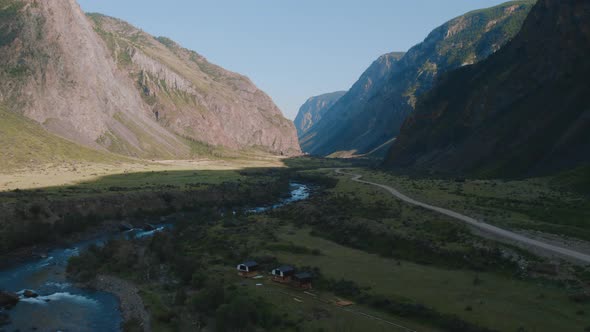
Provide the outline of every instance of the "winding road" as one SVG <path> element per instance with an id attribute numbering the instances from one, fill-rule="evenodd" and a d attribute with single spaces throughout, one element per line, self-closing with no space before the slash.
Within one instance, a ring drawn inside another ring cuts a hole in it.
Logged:
<path id="1" fill-rule="evenodd" d="M 361 180 L 363 175 L 346 173 L 339 169 L 335 169 L 335 173 L 352 176 L 352 180 L 356 182 L 370 185 L 382 188 L 397 198 L 409 204 L 421 207 L 445 215 L 463 222 L 484 232 L 509 241 L 528 247 L 533 247 L 571 261 L 584 264 L 590 264 L 590 255 L 554 245 L 527 237 L 508 230 L 503 229 L 456 212 L 446 209 L 424 203 L 411 198 L 401 193 L 393 187 L 377 183 Z"/>

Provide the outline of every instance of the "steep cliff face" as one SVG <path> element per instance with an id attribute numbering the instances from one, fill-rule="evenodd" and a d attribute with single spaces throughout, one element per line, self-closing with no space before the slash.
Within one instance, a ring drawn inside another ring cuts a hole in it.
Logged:
<path id="1" fill-rule="evenodd" d="M 368 152 L 397 136 L 403 122 L 414 110 L 417 98 L 432 88 L 433 84 L 440 75 L 456 68 L 481 61 L 498 50 L 518 32 L 534 1 L 513 1 L 491 8 L 471 12 L 450 21 L 436 29 L 421 43 L 411 49 L 383 73 L 380 80 L 367 81 L 364 74 L 354 88 L 326 113 L 322 120 L 301 140 L 304 151 L 314 154 L 328 155 L 338 151 L 349 151 L 361 154 Z M 359 93 L 366 90 L 371 93 Z"/>
<path id="2" fill-rule="evenodd" d="M 550 172 L 574 167 L 590 162 L 590 72 L 588 57 L 590 53 L 590 2 L 578 0 L 540 0 L 531 12 L 519 34 L 507 46 L 485 61 L 450 73 L 421 102 L 415 114 L 407 120 L 398 139 L 392 148 L 387 162 L 389 166 L 410 168 L 427 172 L 462 173 L 495 176 L 519 176 Z"/>
<path id="3" fill-rule="evenodd" d="M 299 137 L 306 133 L 312 126 L 321 120 L 326 111 L 334 105 L 347 91 L 339 91 L 309 98 L 301 107 L 294 122 Z"/>
<path id="4" fill-rule="evenodd" d="M 50 131 L 73 141 L 94 147 L 103 147 L 136 156 L 156 156 L 171 157 L 188 154 L 189 149 L 172 134 L 168 132 L 149 117 L 145 105 L 130 79 L 118 71 L 115 63 L 101 40 L 95 33 L 91 24 L 74 0 L 52 1 L 38 1 L 30 0 L 12 1 L 4 0 L 4 11 L 6 20 L 2 20 L 3 43 L 0 49 L 0 65 L 3 69 L 1 82 L 2 100 L 12 111 L 18 111 L 41 124 Z"/>
<path id="5" fill-rule="evenodd" d="M 173 41 L 164 37 L 156 38 L 120 20 L 96 14 L 90 14 L 96 30 L 105 41 L 113 57 L 117 59 L 118 67 L 132 80 L 148 106 L 152 118 L 168 129 L 185 138 L 213 145 L 219 145 L 236 149 L 255 147 L 275 153 L 293 155 L 300 153 L 294 124 L 285 118 L 270 98 L 260 90 L 247 78 L 210 63 L 203 57 L 195 52 L 183 48 Z"/>
<path id="6" fill-rule="evenodd" d="M 279 154 L 296 154 L 299 150 L 294 125 L 285 119 L 269 97 L 259 90 L 246 78 L 210 64 L 203 58 L 168 41 L 164 43 L 118 20 L 95 16 L 92 21 L 83 13 L 75 0 L 51 1 L 29 0 L 0 0 L 0 102 L 13 112 L 19 112 L 43 125 L 46 129 L 72 141 L 96 148 L 138 157 L 183 158 L 191 156 L 191 141 L 237 149 L 251 147 Z"/>
<path id="7" fill-rule="evenodd" d="M 316 124 L 300 137 L 300 143 L 304 152 L 315 154 L 321 154 L 326 155 L 336 151 L 332 147 L 340 143 L 339 140 L 343 139 L 344 133 L 339 133 L 343 126 L 353 119 L 356 114 L 353 110 L 359 108 L 376 94 L 380 86 L 382 86 L 390 73 L 397 64 L 404 54 L 400 52 L 392 52 L 379 57 L 361 76 L 348 92 L 337 101 L 332 107 L 327 110 L 322 118 Z"/>

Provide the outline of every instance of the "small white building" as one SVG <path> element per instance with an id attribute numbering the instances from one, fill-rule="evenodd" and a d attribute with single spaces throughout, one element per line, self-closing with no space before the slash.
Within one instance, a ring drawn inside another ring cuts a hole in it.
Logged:
<path id="1" fill-rule="evenodd" d="M 283 283 L 290 282 L 292 277 L 295 273 L 295 269 L 293 267 L 289 266 L 282 266 L 272 270 L 271 274 L 273 275 L 273 279 L 274 281 Z"/>
<path id="2" fill-rule="evenodd" d="M 249 275 L 257 273 L 259 266 L 257 262 L 253 261 L 249 261 L 237 265 L 237 269 L 238 273 L 242 276 L 249 276 Z"/>

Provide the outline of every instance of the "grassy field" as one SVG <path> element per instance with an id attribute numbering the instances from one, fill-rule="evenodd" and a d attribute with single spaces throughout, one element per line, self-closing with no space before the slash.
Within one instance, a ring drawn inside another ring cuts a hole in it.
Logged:
<path id="1" fill-rule="evenodd" d="M 590 241 L 590 199 L 585 195 L 571 191 L 566 191 L 564 186 L 556 186 L 557 178 L 543 178 L 507 181 L 495 180 L 449 180 L 412 178 L 388 173 L 358 169 L 354 171 L 364 175 L 367 180 L 390 185 L 413 198 L 435 205 L 451 209 L 500 226 L 518 230 L 538 231 Z"/>
<path id="2" fill-rule="evenodd" d="M 549 281 L 550 276 L 522 277 L 492 270 L 485 272 L 418 264 L 401 259 L 392 259 L 337 244 L 324 238 L 310 235 L 310 228 L 296 229 L 287 227 L 276 232 L 283 247 L 294 245 L 305 247 L 309 251 L 319 251 L 323 255 L 314 255 L 264 251 L 268 255 L 275 255 L 281 262 L 302 266 L 319 266 L 323 273 L 331 278 L 351 280 L 371 288 L 371 292 L 396 298 L 409 299 L 425 304 L 445 313 L 457 315 L 473 323 L 503 331 L 515 331 L 522 327 L 527 331 L 581 331 L 590 325 L 590 319 L 586 314 L 587 303 L 575 303 L 569 296 L 580 291 L 580 283 L 567 281 L 571 276 L 561 276 L 561 282 Z M 338 184 L 327 192 L 330 197 L 347 196 L 351 198 L 350 203 L 358 206 L 355 210 L 362 210 L 362 206 L 387 207 L 397 213 L 372 216 L 365 211 L 361 214 L 378 220 L 384 231 L 422 239 L 461 251 L 472 241 L 451 243 L 441 241 L 440 235 L 458 223 L 445 217 L 403 204 L 380 189 L 350 181 L 349 176 L 335 175 L 332 170 L 307 171 L 311 174 L 323 174 L 339 179 Z M 547 197 L 562 201 L 582 199 L 578 194 L 558 191 L 545 179 L 523 181 L 474 183 L 466 182 L 419 180 L 398 177 L 369 170 L 356 169 L 352 172 L 364 174 L 368 180 L 385 183 L 408 190 L 411 196 L 442 205 L 451 202 L 450 208 L 456 208 L 460 202 L 453 193 L 457 185 L 470 196 L 479 197 L 511 198 L 521 202 L 532 204 Z M 346 211 L 358 224 L 367 222 L 353 212 Z M 344 228 L 346 221 L 335 212 L 330 212 L 340 219 Z M 434 191 L 439 186 L 450 186 L 447 190 Z M 522 252 L 517 252 L 528 260 L 533 258 Z M 470 235 L 473 241 L 488 242 Z M 323 200 L 320 204 L 327 204 L 331 201 Z M 399 181 L 405 181 L 402 188 Z M 426 194 L 421 190 L 426 187 Z M 509 251 L 514 248 L 503 248 Z"/>
<path id="3" fill-rule="evenodd" d="M 590 324 L 590 317 L 578 314 L 587 309 L 587 304 L 578 304 L 571 301 L 563 288 L 540 282 L 527 282 L 492 273 L 444 269 L 389 259 L 339 245 L 332 242 L 310 235 L 309 229 L 295 229 L 287 227 L 278 232 L 280 240 L 320 251 L 322 255 L 300 255 L 282 252 L 264 252 L 260 254 L 275 255 L 280 261 L 298 266 L 309 266 L 320 267 L 322 272 L 330 278 L 352 280 L 364 287 L 370 287 L 370 292 L 388 297 L 408 299 L 425 304 L 447 314 L 455 314 L 474 323 L 501 331 L 516 331 L 521 327 L 525 327 L 525 331 L 581 331 Z"/>
<path id="4" fill-rule="evenodd" d="M 258 160 L 244 159 L 227 160 L 217 159 L 208 159 L 168 161 L 143 161 L 135 160 L 104 162 L 89 162 L 71 161 L 66 163 L 46 164 L 40 164 L 17 170 L 0 171 L 0 192 L 18 189 L 22 190 L 55 187 L 75 186 L 82 183 L 86 186 L 104 186 L 122 181 L 126 187 L 141 187 L 147 178 L 149 183 L 158 184 L 179 184 L 181 179 L 169 176 L 173 172 L 199 172 L 204 171 L 215 172 L 234 171 L 252 168 L 280 168 L 285 166 L 279 157 Z"/>
<path id="5" fill-rule="evenodd" d="M 294 288 L 272 282 L 268 277 L 262 280 L 240 280 L 239 284 L 246 284 L 253 296 L 259 296 L 279 309 L 282 315 L 291 316 L 292 320 L 301 321 L 301 330 L 306 331 L 393 331 L 407 331 L 403 327 L 418 331 L 431 332 L 440 331 L 427 325 L 414 322 L 382 313 L 361 305 L 354 305 L 345 309 L 332 303 L 325 303 L 339 299 L 335 295 L 327 292 L 311 291 L 312 296 Z M 368 317 L 362 314 L 370 315 L 377 318 Z M 261 282 L 264 286 L 255 286 Z"/>
<path id="6" fill-rule="evenodd" d="M 41 164 L 68 164 L 74 161 L 96 163 L 110 163 L 124 161 L 128 159 L 107 152 L 103 152 L 80 146 L 69 141 L 49 133 L 38 124 L 16 113 L 7 111 L 0 105 L 0 173 L 31 167 L 35 167 Z"/>
<path id="7" fill-rule="evenodd" d="M 344 308 L 328 302 L 337 298 L 332 294 L 324 292 L 310 291 L 311 295 L 284 285 L 275 283 L 267 277 L 257 280 L 240 278 L 231 270 L 225 269 L 223 274 L 228 284 L 232 284 L 249 297 L 261 299 L 274 307 L 274 312 L 285 320 L 297 322 L 299 331 L 373 331 L 377 332 L 394 331 L 406 332 L 407 328 L 422 332 L 434 332 L 441 331 L 426 325 L 414 322 L 382 313 L 360 305 Z M 159 311 L 164 311 L 173 295 L 155 284 L 142 289 L 141 295 L 147 305 Z M 170 327 L 170 324 L 163 323 L 157 319 L 153 319 L 153 332 L 170 332 L 184 330 L 181 326 Z M 210 322 L 210 326 L 214 323 Z"/>

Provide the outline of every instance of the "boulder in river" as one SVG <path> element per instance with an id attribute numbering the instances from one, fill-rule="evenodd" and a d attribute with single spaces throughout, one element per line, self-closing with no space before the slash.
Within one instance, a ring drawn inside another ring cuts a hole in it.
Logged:
<path id="1" fill-rule="evenodd" d="M 132 230 L 133 229 L 134 229 L 133 225 L 132 225 L 128 223 L 121 223 L 119 226 L 119 230 L 123 232 Z"/>
<path id="2" fill-rule="evenodd" d="M 0 291 L 0 308 L 9 309 L 15 306 L 19 301 L 19 297 L 17 294 L 8 292 Z"/>
<path id="3" fill-rule="evenodd" d="M 158 228 L 155 225 L 148 223 L 144 225 L 143 230 L 146 231 L 152 231 Z"/>
<path id="4" fill-rule="evenodd" d="M 37 298 L 39 295 L 35 292 L 31 290 L 25 290 L 23 294 L 25 298 Z"/>

